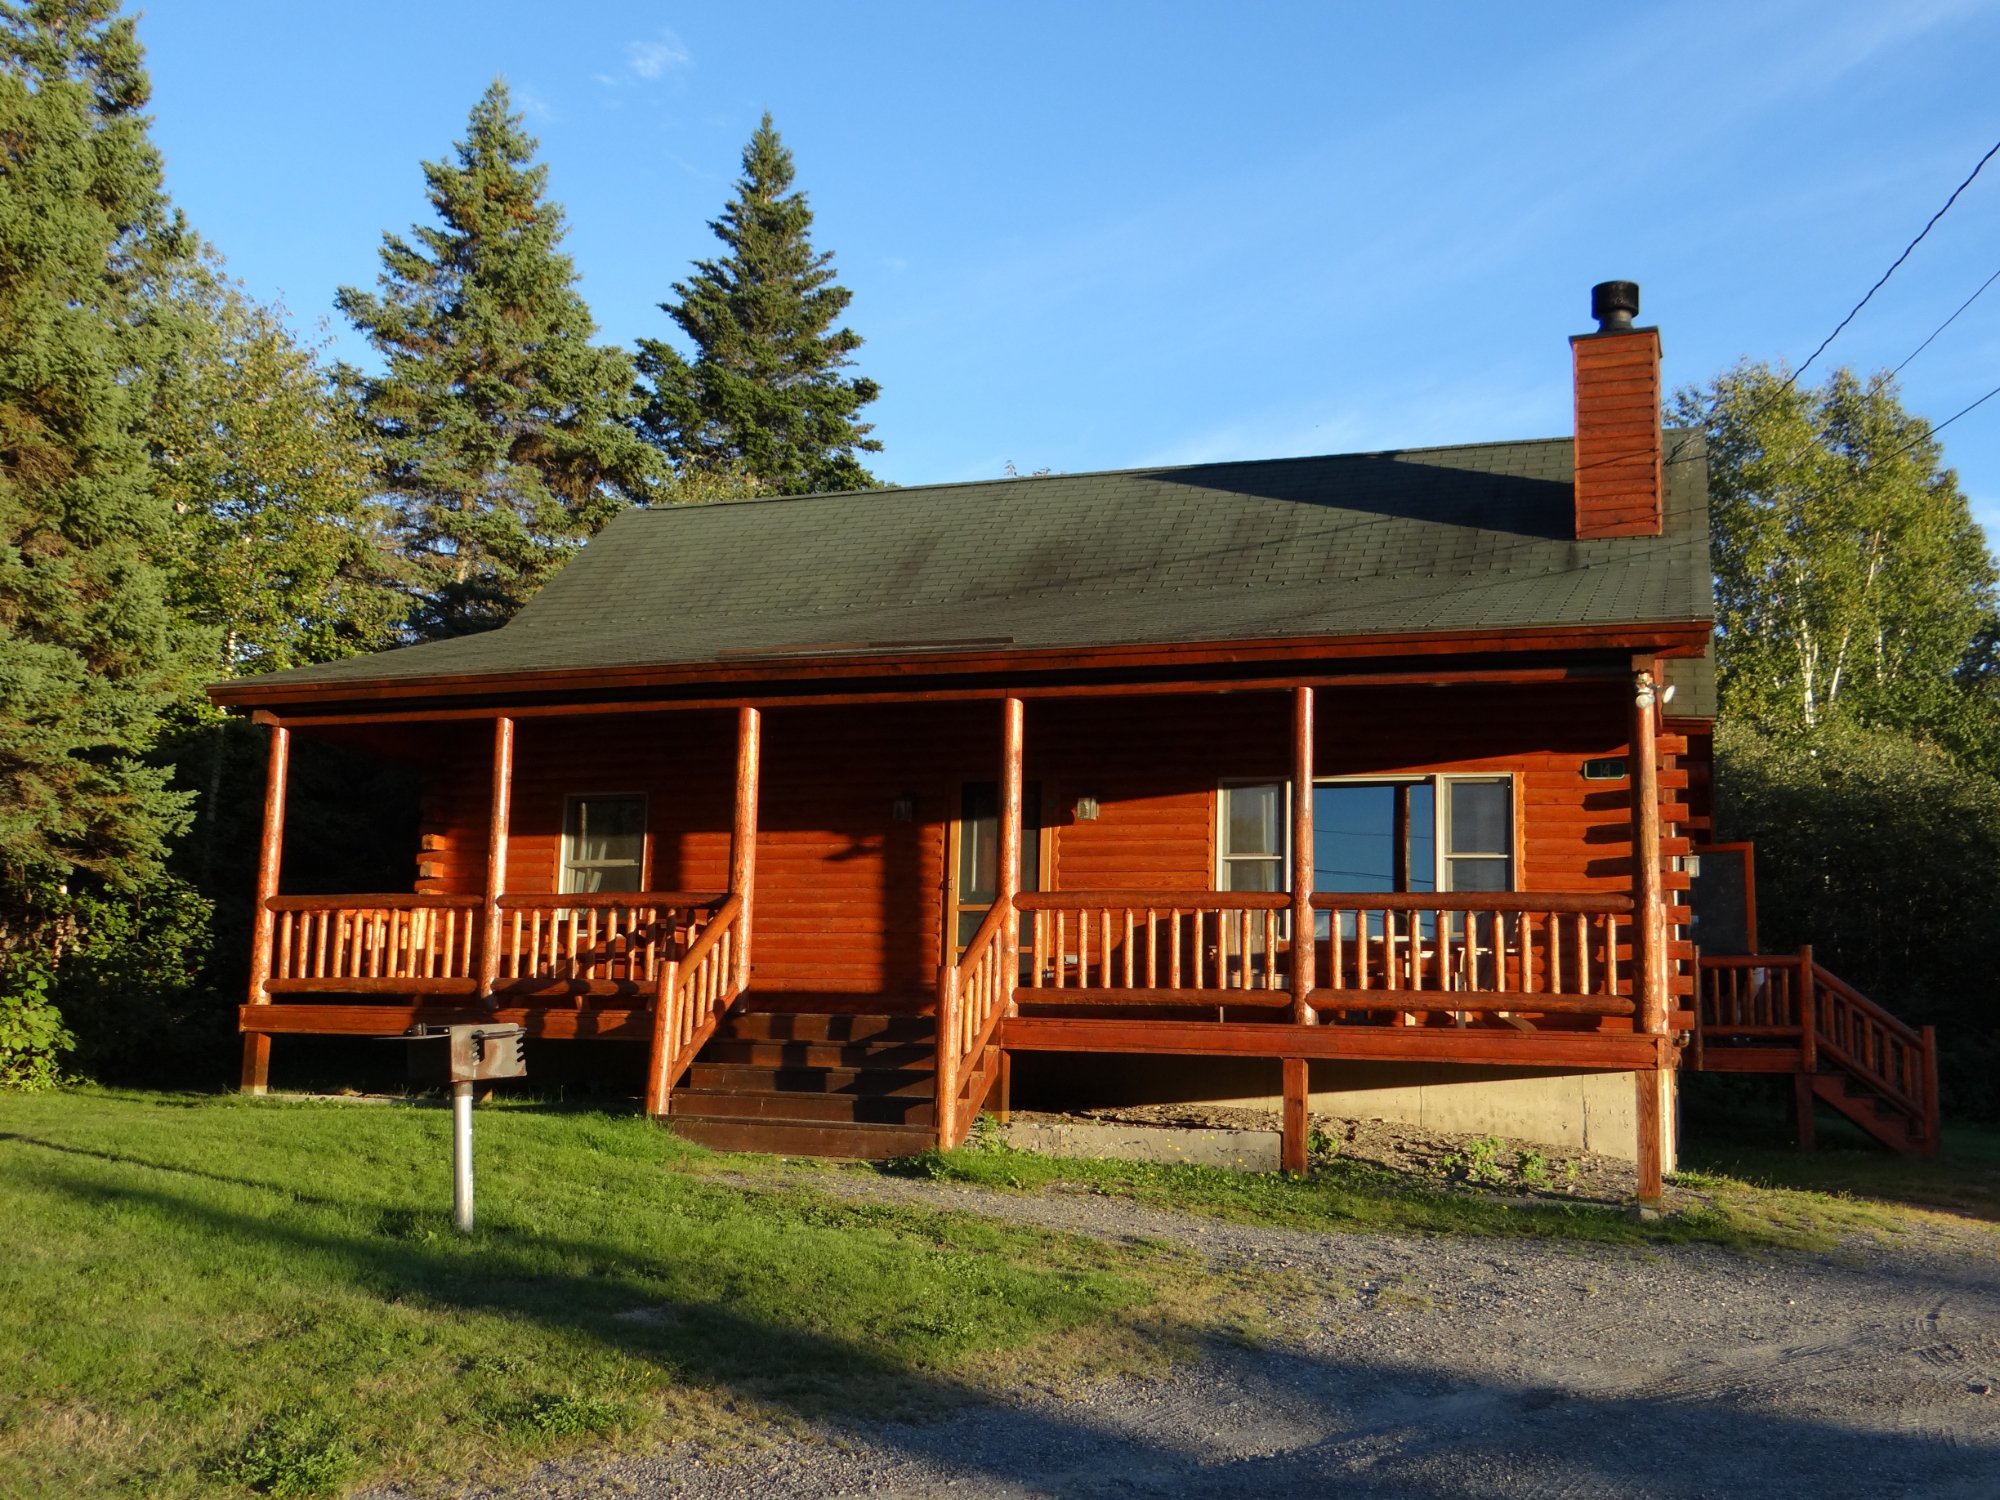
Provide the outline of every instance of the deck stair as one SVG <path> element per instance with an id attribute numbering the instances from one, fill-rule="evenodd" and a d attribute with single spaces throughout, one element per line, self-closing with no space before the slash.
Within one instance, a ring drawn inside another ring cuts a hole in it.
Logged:
<path id="1" fill-rule="evenodd" d="M 726 1016 L 669 1098 L 669 1119 L 675 1132 L 716 1150 L 877 1159 L 914 1154 L 935 1144 L 935 1029 L 933 1016 L 909 1013 L 898 997 L 862 997 L 856 1001 L 787 1004 L 783 997 L 750 995 Z"/>
<path id="2" fill-rule="evenodd" d="M 1795 955 L 1703 956 L 1692 1064 L 1699 1071 L 1791 1073 L 1797 1082 L 1801 1146 L 1812 1144 L 1811 1105 L 1823 1101 L 1882 1144 L 1903 1154 L 1935 1156 L 1939 1145 L 1939 1103 L 1934 1029 L 1909 1025 L 1816 962 L 1809 947 Z"/>

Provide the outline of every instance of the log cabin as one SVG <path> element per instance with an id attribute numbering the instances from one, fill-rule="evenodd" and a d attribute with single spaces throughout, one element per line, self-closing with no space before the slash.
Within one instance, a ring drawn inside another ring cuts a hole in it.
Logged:
<path id="1" fill-rule="evenodd" d="M 394 1035 L 417 1023 L 499 1017 L 542 1039 L 620 1041 L 644 1059 L 643 1109 L 715 1147 L 879 1157 L 958 1143 L 981 1111 L 1024 1101 L 1261 1100 L 1279 1104 L 1285 1168 L 1305 1166 L 1309 1111 L 1398 1118 L 1622 1155 L 1637 1162 L 1640 1199 L 1656 1200 L 1673 1159 L 1680 1068 L 1793 1073 L 1803 1132 L 1822 1099 L 1904 1150 L 1935 1150 L 1935 1046 L 1802 955 L 1757 955 L 1744 851 L 1708 847 L 1714 697 L 1706 458 L 1697 436 L 1662 430 L 1659 333 L 1633 324 L 1638 288 L 1609 282 L 1592 293 L 1598 330 L 1572 338 L 1576 431 L 1561 438 L 635 509 L 616 518 L 512 621 L 492 632 L 216 685 L 213 699 L 269 725 L 269 768 L 250 989 L 240 1014 L 245 1089 L 265 1088 L 273 1036 Z M 288 750 L 295 734 L 410 763 L 422 777 L 422 820 L 406 891 L 298 896 L 283 889 Z"/>

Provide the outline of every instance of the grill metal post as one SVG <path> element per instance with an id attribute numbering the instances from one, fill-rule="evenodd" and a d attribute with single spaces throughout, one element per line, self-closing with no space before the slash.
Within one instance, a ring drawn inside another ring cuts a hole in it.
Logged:
<path id="1" fill-rule="evenodd" d="M 471 1231 L 474 1219 L 472 1141 L 473 1082 L 458 1079 L 452 1084 L 454 1197 L 454 1222 L 460 1232 Z"/>

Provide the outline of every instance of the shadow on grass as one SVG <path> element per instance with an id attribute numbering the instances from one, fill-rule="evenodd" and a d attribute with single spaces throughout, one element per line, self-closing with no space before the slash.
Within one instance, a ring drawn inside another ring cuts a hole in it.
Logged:
<path id="1" fill-rule="evenodd" d="M 1684 1170 L 1719 1174 L 1756 1184 L 1874 1200 L 2000 1223 L 2000 1129 L 1967 1124 L 1946 1124 L 1938 1157 L 1928 1160 L 1894 1153 L 1824 1106 L 1817 1112 L 1817 1147 L 1811 1152 L 1797 1150 L 1788 1109 L 1740 1089 L 1727 1098 L 1705 1103 L 1684 1145 L 1680 1162 Z"/>
<path id="2" fill-rule="evenodd" d="M 1008 1399 L 933 1371 L 881 1341 L 829 1335 L 811 1328 L 817 1301 L 840 1289 L 799 1287 L 796 1322 L 747 1315 L 728 1298 L 661 1302 L 656 1283 L 672 1276 L 625 1245 L 492 1226 L 444 1246 L 398 1235 L 394 1210 L 372 1232 L 327 1230 L 206 1204 L 166 1189 L 85 1180 L 86 1162 L 157 1166 L 116 1152 L 77 1151 L 15 1134 L 12 1144 L 52 1147 L 45 1170 L 24 1174 L 110 1214 L 151 1213 L 194 1227 L 205 1237 L 311 1259 L 383 1303 L 413 1300 L 460 1313 L 495 1314 L 669 1368 L 679 1380 L 858 1429 L 866 1442 L 989 1490 L 1010 1485 L 1064 1493 L 1274 1495 L 1326 1493 L 1335 1483 L 1418 1500 L 1489 1493 L 1495 1473 L 1534 1478 L 1539 1493 L 1747 1494 L 1818 1497 L 1886 1493 L 1982 1496 L 2000 1491 L 2000 1441 L 1955 1439 L 1930 1420 L 1922 1431 L 1775 1411 L 1766 1404 L 1823 1373 L 1834 1383 L 1811 1404 L 1823 1411 L 1861 1412 L 1888 1376 L 1807 1350 L 1765 1350 L 1756 1358 L 1674 1358 L 1635 1343 L 1629 1358 L 1667 1372 L 1612 1392 L 1472 1379 L 1411 1358 L 1326 1357 L 1293 1350 L 1211 1344 L 1205 1377 L 1170 1376 L 1141 1416 L 1128 1406 Z M 1965 1385 L 1913 1355 L 1906 1385 Z M 883 1422 L 885 1391 L 905 1416 L 952 1410 L 943 1420 Z M 1562 1354 L 1589 1353 L 1603 1333 L 1579 1326 Z M 1254 1442 L 1228 1441 L 1217 1426 L 1242 1425 L 1247 1403 Z M 1898 1287 L 1913 1302 L 1936 1291 L 1926 1275 Z M 784 1275 L 785 1266 L 731 1267 L 736 1276 Z M 217 1181 L 283 1194 L 283 1188 L 218 1177 Z M 766 1459 L 743 1460 L 747 1483 Z M 551 1274 L 550 1260 L 585 1269 Z M 1827 1267 L 1816 1276 L 1864 1274 Z"/>

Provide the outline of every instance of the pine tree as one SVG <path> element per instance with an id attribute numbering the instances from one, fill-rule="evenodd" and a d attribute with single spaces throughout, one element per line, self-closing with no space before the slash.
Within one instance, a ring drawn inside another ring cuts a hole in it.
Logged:
<path id="1" fill-rule="evenodd" d="M 185 233 L 163 196 L 160 160 L 148 137 L 148 82 L 132 19 L 117 17 L 118 0 L 38 0 L 0 5 L 0 920 L 10 944 L 34 929 L 37 896 L 81 868 L 122 886 L 149 879 L 187 815 L 187 797 L 168 790 L 166 771 L 143 763 L 167 708 L 190 684 L 189 641 L 170 610 L 167 579 L 154 560 L 166 547 L 171 515 L 152 485 L 144 428 L 154 371 L 170 353 L 178 334 L 152 294 L 183 255 Z"/>
<path id="2" fill-rule="evenodd" d="M 847 327 L 834 328 L 853 294 L 836 283 L 832 254 L 814 251 L 810 236 L 813 215 L 802 192 L 793 191 L 794 165 L 767 112 L 744 152 L 735 196 L 709 226 L 728 249 L 722 259 L 697 261 L 692 279 L 674 284 L 675 301 L 659 304 L 694 345 L 692 362 L 668 343 L 641 339 L 636 363 L 650 388 L 638 430 L 670 457 L 682 481 L 693 489 L 731 481 L 785 494 L 870 487 L 877 483 L 855 454 L 882 450 L 857 412 L 880 393 L 875 381 L 842 375 L 863 339 Z"/>
<path id="3" fill-rule="evenodd" d="M 384 236 L 379 295 L 344 287 L 337 303 L 385 359 L 381 377 L 347 376 L 359 392 L 382 489 L 399 504 L 399 545 L 415 568 L 418 597 L 411 624 L 423 637 L 462 634 L 500 625 L 625 503 L 648 496 L 660 475 L 657 455 L 630 430 L 636 406 L 630 358 L 621 350 L 591 344 L 596 328 L 579 291 L 573 261 L 558 250 L 566 229 L 562 207 L 544 197 L 547 175 L 501 81 L 495 81 L 475 107 L 454 161 L 426 163 L 423 168 L 438 224 L 414 226 L 411 237 Z"/>

